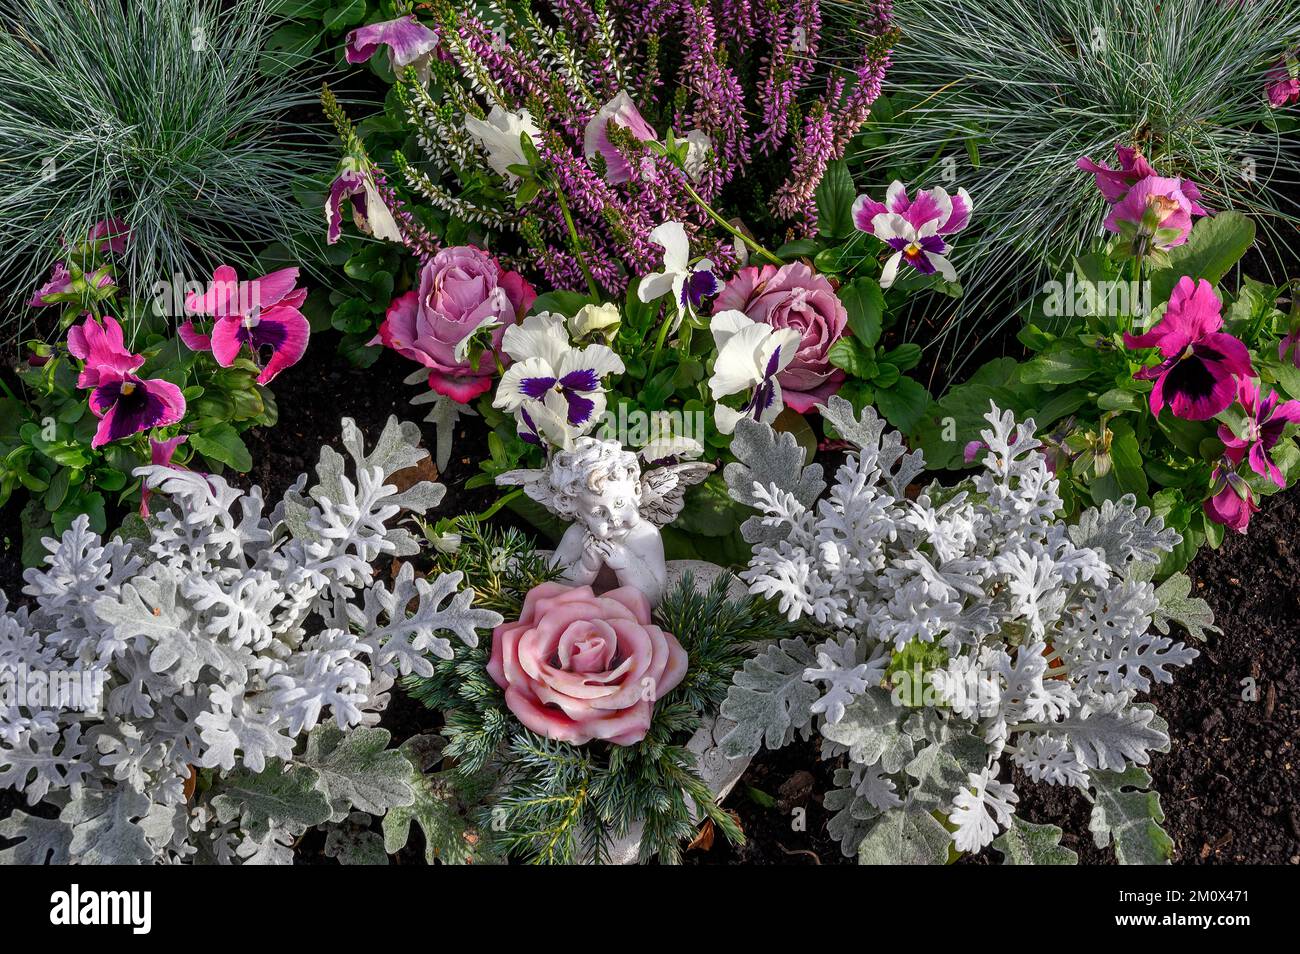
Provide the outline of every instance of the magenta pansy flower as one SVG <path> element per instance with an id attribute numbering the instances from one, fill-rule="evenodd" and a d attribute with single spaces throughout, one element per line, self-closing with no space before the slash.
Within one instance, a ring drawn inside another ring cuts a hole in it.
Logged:
<path id="1" fill-rule="evenodd" d="M 1289 57 L 1279 63 L 1266 77 L 1266 94 L 1271 108 L 1281 108 L 1292 102 L 1300 101 L 1300 76 L 1293 68 L 1294 61 Z"/>
<path id="2" fill-rule="evenodd" d="M 1278 348 L 1279 360 L 1283 361 L 1290 360 L 1294 366 L 1300 369 L 1300 327 L 1285 336 L 1279 341 Z"/>
<path id="3" fill-rule="evenodd" d="M 261 384 L 268 384 L 283 370 L 297 362 L 306 351 L 311 326 L 300 310 L 307 294 L 306 289 L 296 287 L 299 271 L 296 267 L 279 270 L 252 281 L 241 282 L 232 266 L 221 265 L 214 273 L 212 282 L 203 294 L 190 293 L 186 299 L 187 314 L 209 316 L 214 319 L 210 334 L 199 333 L 189 319 L 179 329 L 180 338 L 193 350 L 211 350 L 219 365 L 230 367 L 245 344 L 251 349 L 253 360 L 259 363 L 268 355 L 257 380 Z"/>
<path id="4" fill-rule="evenodd" d="M 547 738 L 577 745 L 596 739 L 619 745 L 630 745 L 643 740 L 650 726 L 653 705 L 679 684 L 687 671 L 688 656 L 676 638 L 652 623 L 650 603 L 642 592 L 627 586 L 596 595 L 590 587 L 548 582 L 533 588 L 526 596 L 519 621 L 495 627 L 488 673 L 505 692 L 506 706 L 527 728 Z"/>
<path id="5" fill-rule="evenodd" d="M 407 293 L 393 300 L 375 341 L 430 369 L 429 384 L 432 390 L 465 404 L 490 389 L 496 366 L 494 355 L 486 350 L 473 363 L 461 344 L 483 325 L 490 324 L 491 351 L 499 352 L 505 328 L 516 323 L 528 310 L 537 296 L 535 290 L 519 273 L 503 269 L 493 256 L 470 245 L 443 249 L 421 268 L 419 290 Z"/>
<path id="6" fill-rule="evenodd" d="M 151 464 L 170 468 L 176 470 L 185 470 L 182 466 L 172 463 L 176 451 L 180 444 L 185 443 L 189 438 L 185 435 L 178 435 L 166 440 L 160 441 L 150 438 L 150 444 Z M 147 480 L 141 488 L 141 499 L 139 511 L 141 517 L 146 518 L 150 516 L 149 502 L 152 492 Z"/>
<path id="7" fill-rule="evenodd" d="M 1279 488 L 1285 487 L 1285 479 L 1269 453 L 1281 438 L 1288 423 L 1300 423 L 1300 401 L 1292 400 L 1282 402 L 1276 392 L 1270 391 L 1266 397 L 1261 397 L 1257 380 L 1243 376 L 1238 383 L 1238 400 L 1246 414 L 1245 432 L 1240 436 L 1224 423 L 1219 426 L 1218 433 L 1226 449 L 1225 456 L 1234 464 L 1239 464 L 1243 458 L 1248 459 L 1252 470 L 1261 475 L 1269 477 Z"/>
<path id="8" fill-rule="evenodd" d="M 1156 171 L 1136 148 L 1116 144 L 1115 149 L 1119 162 L 1119 168 L 1113 169 L 1104 162 L 1095 162 L 1088 157 L 1082 157 L 1075 162 L 1078 168 L 1094 175 L 1097 187 L 1109 203 L 1118 202 L 1130 188 L 1143 178 L 1157 175 Z"/>
<path id="9" fill-rule="evenodd" d="M 87 242 L 93 245 L 96 251 L 101 254 L 108 252 L 115 254 L 121 254 L 125 251 L 131 232 L 125 221 L 119 218 L 98 221 L 91 229 L 87 237 Z"/>
<path id="10" fill-rule="evenodd" d="M 70 273 L 65 263 L 59 262 L 53 266 L 49 280 L 36 291 L 29 303 L 29 307 L 42 307 L 58 303 L 47 299 L 51 296 L 65 294 L 72 289 L 72 281 Z"/>
<path id="11" fill-rule="evenodd" d="M 959 189 L 957 195 L 951 196 L 941 187 L 918 191 L 914 199 L 909 199 L 904 184 L 895 180 L 888 189 L 885 201 L 881 203 L 865 195 L 857 197 L 852 209 L 854 223 L 859 230 L 870 233 L 894 249 L 882 272 L 880 286 L 888 289 L 895 281 L 899 266 L 903 261 L 924 275 L 938 271 L 945 280 L 955 283 L 957 275 L 945 256 L 949 246 L 943 237 L 962 230 L 968 225 L 973 204 L 966 190 Z"/>
<path id="12" fill-rule="evenodd" d="M 49 280 L 34 293 L 33 297 L 28 303 L 30 307 L 42 307 L 59 304 L 59 302 L 50 300 L 53 296 L 66 294 L 72 291 L 74 283 L 66 263 L 58 262 L 52 269 Z M 96 282 L 96 288 L 101 289 L 115 284 L 113 276 L 105 271 L 99 277 Z"/>
<path id="13" fill-rule="evenodd" d="M 161 379 L 143 379 L 134 373 L 143 362 L 142 356 L 132 354 L 125 349 L 120 325 L 112 317 L 106 317 L 102 325 L 91 316 L 80 326 L 69 329 L 68 350 L 85 363 L 78 381 L 78 387 L 92 388 L 89 400 L 91 411 L 101 419 L 91 445 L 96 448 L 140 432 L 177 423 L 184 417 L 186 403 L 180 387 Z"/>
<path id="14" fill-rule="evenodd" d="M 1170 230 L 1166 236 L 1156 235 L 1153 247 L 1164 250 L 1185 244 L 1192 227 L 1192 217 L 1207 215 L 1206 211 L 1198 204 L 1199 192 L 1189 180 L 1152 176 L 1148 176 L 1133 185 L 1120 200 L 1112 205 L 1110 213 L 1103 223 L 1105 229 L 1116 234 L 1122 234 L 1121 223 L 1129 223 L 1136 227 L 1151 224 L 1153 233 L 1157 230 Z"/>
<path id="15" fill-rule="evenodd" d="M 391 20 L 367 25 L 353 30 L 347 35 L 345 54 L 347 62 L 355 64 L 367 61 L 382 45 L 388 48 L 390 66 L 395 70 L 413 64 L 419 69 L 437 47 L 439 40 L 437 33 L 422 24 L 411 14 Z"/>
<path id="16" fill-rule="evenodd" d="M 114 317 L 105 316 L 101 323 L 90 317 L 80 326 L 74 325 L 68 330 L 67 345 L 69 353 L 85 362 L 77 382 L 78 387 L 84 389 L 94 388 L 100 384 L 102 379 L 109 380 L 118 378 L 139 368 L 145 360 L 143 356 L 131 353 L 125 347 L 123 330 Z"/>
<path id="17" fill-rule="evenodd" d="M 1175 288 L 1163 318 L 1153 329 L 1142 335 L 1124 334 L 1125 345 L 1131 349 L 1156 347 L 1163 359 L 1159 364 L 1137 371 L 1135 379 L 1156 381 L 1150 397 L 1150 409 L 1157 417 L 1167 403 L 1175 416 L 1190 420 L 1206 420 L 1221 412 L 1233 402 L 1237 392 L 1236 375 L 1253 376 L 1249 353 L 1244 344 L 1233 336 L 1222 332 L 1221 302 L 1209 282 L 1183 277 Z"/>
<path id="18" fill-rule="evenodd" d="M 1231 465 L 1220 464 L 1214 471 L 1211 478 L 1211 496 L 1203 503 L 1205 514 L 1213 521 L 1240 533 L 1246 532 L 1251 515 L 1260 509 L 1245 479 L 1239 475 Z"/>
<path id="19" fill-rule="evenodd" d="M 1155 229 L 1172 230 L 1154 246 L 1163 250 L 1185 243 L 1192 224 L 1192 217 L 1210 214 L 1202 207 L 1199 187 L 1190 179 L 1159 176 L 1154 168 L 1137 149 L 1117 144 L 1115 148 L 1119 163 L 1118 169 L 1083 156 L 1076 162 L 1077 167 L 1093 175 L 1098 188 L 1112 209 L 1103 226 L 1114 234 L 1121 234 L 1121 222 L 1140 227 L 1150 214 Z"/>
<path id="20" fill-rule="evenodd" d="M 185 415 L 186 403 L 180 388 L 164 379 L 143 379 L 128 372 L 115 378 L 102 379 L 100 384 L 91 391 L 89 405 L 92 411 L 101 420 L 91 446 L 97 448 L 107 443 L 145 431 L 178 423 Z"/>
<path id="21" fill-rule="evenodd" d="M 777 329 L 791 328 L 801 336 L 794 359 L 777 376 L 785 403 L 799 413 L 807 413 L 837 392 L 846 374 L 829 362 L 829 349 L 843 335 L 847 324 L 847 312 L 828 280 L 800 262 L 778 267 L 770 265 L 743 268 L 721 291 L 713 306 L 714 314 L 729 310 L 741 311 L 754 321 L 765 323 Z"/>

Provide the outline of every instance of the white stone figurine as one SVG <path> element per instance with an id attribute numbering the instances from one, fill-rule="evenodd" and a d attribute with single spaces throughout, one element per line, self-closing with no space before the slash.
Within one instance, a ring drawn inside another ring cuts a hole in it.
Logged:
<path id="1" fill-rule="evenodd" d="M 652 606 L 657 605 L 667 584 L 668 576 L 660 530 L 682 511 L 686 487 L 704 480 L 714 468 L 711 464 L 696 462 L 668 465 L 642 474 L 638 460 L 617 441 L 582 436 L 570 450 L 558 451 L 544 469 L 513 470 L 497 477 L 498 484 L 522 486 L 526 494 L 563 519 L 574 521 L 562 538 L 553 558 L 553 565 L 565 567 L 564 580 L 579 585 L 595 585 L 602 568 L 608 567 L 620 585 L 634 587 L 646 595 Z"/>

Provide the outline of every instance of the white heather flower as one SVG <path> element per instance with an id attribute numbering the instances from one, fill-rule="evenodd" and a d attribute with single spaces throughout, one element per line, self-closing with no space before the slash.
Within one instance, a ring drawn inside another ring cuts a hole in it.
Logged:
<path id="1" fill-rule="evenodd" d="M 751 394 L 742 410 L 736 410 L 719 403 L 715 405 L 715 421 L 720 433 L 731 434 L 740 419 L 747 416 L 768 424 L 776 418 L 784 407 L 778 376 L 793 360 L 801 340 L 798 331 L 789 328 L 777 329 L 768 324 L 754 321 L 738 310 L 727 310 L 713 315 L 710 325 L 717 349 L 713 375 L 709 379 L 711 395 L 715 401 L 730 395 L 746 393 Z"/>
<path id="2" fill-rule="evenodd" d="M 966 787 L 961 788 L 953 799 L 949 822 L 957 826 L 952 838 L 958 851 L 972 853 L 980 851 L 992 841 L 999 831 L 1009 825 L 1014 806 L 1019 800 L 1011 784 L 999 782 L 991 778 L 992 770 L 987 768 L 979 773 L 969 773 Z"/>
<path id="3" fill-rule="evenodd" d="M 489 167 L 513 185 L 517 177 L 508 170 L 510 166 L 528 164 L 521 142 L 521 135 L 527 134 L 535 145 L 539 142 L 540 132 L 527 109 L 514 113 L 509 112 L 495 105 L 485 120 L 469 115 L 465 116 L 465 131 L 478 141 L 486 153 Z"/>

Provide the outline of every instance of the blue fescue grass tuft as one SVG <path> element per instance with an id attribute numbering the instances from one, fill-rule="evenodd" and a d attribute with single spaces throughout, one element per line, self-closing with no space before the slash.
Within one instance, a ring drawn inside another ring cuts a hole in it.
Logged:
<path id="1" fill-rule="evenodd" d="M 1139 145 L 1162 174 L 1188 176 L 1200 185 L 1211 210 L 1234 209 L 1251 214 L 1259 227 L 1265 263 L 1294 261 L 1295 229 L 1300 220 L 1300 136 L 1295 109 L 1271 111 L 1264 96 L 1266 75 L 1286 52 L 1300 47 L 1300 2 L 1286 0 L 895 0 L 895 19 L 902 32 L 886 91 L 898 95 L 899 114 L 881 130 L 886 134 L 855 157 L 873 170 L 911 170 L 923 185 L 965 186 L 975 199 L 974 230 L 962 238 L 955 256 L 965 294 L 945 344 L 958 356 L 1014 313 L 1020 295 L 1037 290 L 1045 263 L 1058 265 L 1099 236 L 1104 206 L 1091 178 L 1074 167 L 1083 154 L 1114 164 L 1114 144 Z M 853 22 L 869 5 L 862 0 L 833 0 L 831 14 Z M 1281 281 L 1285 275 L 1256 276 Z"/>
<path id="2" fill-rule="evenodd" d="M 60 241 L 78 242 L 97 220 L 120 216 L 132 228 L 132 240 L 119 268 L 119 282 L 145 297 L 157 281 L 203 280 L 217 263 L 249 266 L 258 250 L 270 242 L 307 243 L 323 228 L 317 209 L 304 207 L 297 196 L 318 188 L 333 162 L 316 105 L 318 83 L 281 68 L 266 43 L 276 25 L 272 0 L 106 0 L 11 0 L 0 13 L 0 190 L 6 208 L 0 226 L 0 345 L 27 331 L 34 314 L 24 303 L 60 254 Z"/>

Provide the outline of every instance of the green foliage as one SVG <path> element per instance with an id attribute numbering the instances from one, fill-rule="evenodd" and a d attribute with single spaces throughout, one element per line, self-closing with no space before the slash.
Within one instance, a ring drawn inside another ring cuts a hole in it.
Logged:
<path id="1" fill-rule="evenodd" d="M 1063 830 L 1052 824 L 1034 824 L 1013 814 L 1009 828 L 993 841 L 993 845 L 1003 856 L 1003 863 L 1010 865 L 1072 865 L 1077 863 L 1077 853 L 1059 844 Z"/>
<path id="2" fill-rule="evenodd" d="M 640 856 L 674 862 L 702 815 L 733 842 L 744 840 L 734 820 L 718 807 L 684 743 L 726 696 L 733 675 L 755 642 L 787 630 L 755 597 L 735 601 L 727 596 L 729 578 L 724 575 L 702 594 L 688 576 L 667 594 L 656 612 L 655 623 L 676 636 L 691 662 L 683 681 L 654 706 L 650 730 L 643 741 L 624 747 L 595 742 L 580 746 L 550 741 L 522 727 L 505 706 L 503 694 L 485 670 L 491 649 L 486 640 L 473 648 L 457 646 L 454 659 L 432 659 L 434 677 L 406 679 L 402 684 L 417 700 L 444 713 L 446 745 L 441 754 L 455 761 L 454 773 L 439 776 L 438 785 L 454 787 L 491 777 L 493 785 L 478 784 L 482 794 L 477 811 L 469 812 L 462 803 L 452 822 L 445 806 L 434 805 L 428 794 L 425 829 L 450 830 L 472 816 L 475 833 L 512 856 L 543 864 L 606 860 L 612 841 L 644 822 Z M 527 590 L 555 575 L 518 534 L 468 526 L 459 551 L 439 558 L 440 568 L 462 569 L 476 586 L 476 602 L 517 620 Z M 402 814 L 390 824 L 405 825 Z M 405 838 L 395 832 L 390 845 Z"/>
<path id="3" fill-rule="evenodd" d="M 1218 426 L 1240 427 L 1242 410 L 1235 404 L 1208 422 L 1177 419 L 1167 407 L 1157 419 L 1148 410 L 1152 382 L 1135 380 L 1134 373 L 1151 363 L 1148 351 L 1127 349 L 1122 334 L 1155 325 L 1177 278 L 1220 282 L 1247 250 L 1255 229 L 1249 220 L 1230 211 L 1198 220 L 1186 244 L 1169 251 L 1170 264 L 1143 276 L 1149 282 L 1150 300 L 1146 302 L 1134 272 L 1123 270 L 1114 243 L 1076 259 L 1063 281 L 1052 283 L 1026 309 L 1027 322 L 1018 337 L 1031 355 L 1020 362 L 1008 357 L 993 359 L 928 407 L 912 432 L 930 467 L 961 468 L 965 444 L 979 438 L 981 413 L 993 402 L 1022 419 L 1032 418 L 1055 466 L 1068 512 L 1074 516 L 1090 506 L 1132 494 L 1182 536 L 1182 544 L 1163 559 L 1159 573 L 1162 578 L 1184 567 L 1206 541 L 1217 546 L 1223 529 L 1206 518 L 1201 503 L 1212 493 L 1210 477 L 1224 455 Z M 1300 398 L 1300 379 L 1290 361 L 1278 361 L 1278 342 L 1298 320 L 1278 307 L 1288 290 L 1245 279 L 1235 291 L 1221 282 L 1215 291 L 1223 301 L 1224 330 L 1242 340 L 1250 351 L 1262 391 L 1277 390 L 1283 400 Z M 1291 435 L 1273 448 L 1273 458 L 1288 480 L 1300 471 L 1300 451 Z M 1244 467 L 1240 469 L 1256 498 L 1278 491 L 1273 482 Z"/>
<path id="4" fill-rule="evenodd" d="M 1094 803 L 1089 823 L 1097 847 L 1104 848 L 1112 843 L 1119 864 L 1166 864 L 1172 859 L 1173 841 L 1159 824 L 1165 819 L 1158 793 L 1150 789 L 1152 778 L 1146 768 L 1131 766 L 1122 772 L 1096 772 L 1092 774 Z"/>
<path id="5" fill-rule="evenodd" d="M 77 242 L 96 221 L 120 217 L 132 230 L 121 271 L 131 287 L 148 290 L 156 283 L 200 280 L 221 262 L 251 270 L 258 250 L 274 240 L 306 247 L 321 230 L 319 205 L 303 206 L 297 197 L 329 172 L 322 129 L 311 126 L 312 86 L 299 74 L 268 76 L 258 67 L 283 53 L 266 47 L 277 21 L 271 0 L 152 0 L 148 3 L 85 3 L 78 0 L 14 0 L 0 17 L 0 189 L 9 199 L 9 211 L 0 223 L 0 282 L 9 311 L 0 328 L 0 344 L 20 335 L 30 313 L 18 307 L 59 254 L 60 241 Z"/>
<path id="6" fill-rule="evenodd" d="M 170 333 L 162 319 L 137 303 L 119 299 L 116 284 L 101 289 L 75 289 L 60 296 L 64 322 L 70 322 L 87 310 L 93 315 L 118 314 L 129 346 L 146 358 L 138 373 L 144 378 L 161 378 L 181 387 L 186 400 L 186 416 L 163 434 L 146 431 L 96 448 L 90 446 L 100 420 L 88 408 L 88 392 L 77 385 L 80 362 L 69 353 L 65 343 L 28 342 L 29 360 L 17 369 L 18 392 L 0 382 L 0 507 L 19 491 L 31 495 L 23 517 L 23 561 L 32 566 L 45 555 L 39 541 L 45 536 L 62 534 L 79 514 L 88 514 L 93 532 L 104 533 L 110 515 L 139 505 L 141 484 L 132 471 L 151 462 L 150 439 L 186 434 L 189 442 L 178 446 L 173 462 L 211 473 L 250 470 L 253 460 L 241 436 L 249 427 L 275 424 L 277 413 L 272 393 L 255 381 L 261 369 L 242 354 L 230 367 L 219 367 L 209 352 L 192 352 Z M 113 275 L 113 268 L 83 247 L 70 255 L 85 274 Z"/>

